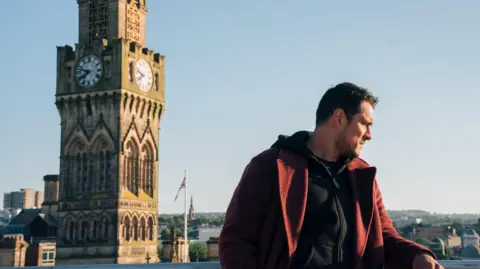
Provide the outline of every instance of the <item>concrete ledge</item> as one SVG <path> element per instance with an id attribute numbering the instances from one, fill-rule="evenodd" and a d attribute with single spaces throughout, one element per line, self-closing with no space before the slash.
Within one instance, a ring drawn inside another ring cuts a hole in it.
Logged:
<path id="1" fill-rule="evenodd" d="M 79 268 L 84 269 L 108 269 L 113 268 L 117 269 L 128 268 L 149 268 L 172 269 L 221 269 L 219 262 L 201 262 L 197 263 L 193 262 L 191 263 L 168 263 L 146 264 L 139 264 L 119 265 L 115 264 L 103 265 L 80 265 L 48 267 L 28 267 L 31 268 L 38 268 L 47 269 L 49 268 L 62 269 L 60 268 L 73 269 Z M 445 260 L 440 262 L 445 268 L 450 269 L 473 268 L 480 268 L 480 260 Z M 15 268 L 13 267 L 6 267 L 9 268 Z"/>

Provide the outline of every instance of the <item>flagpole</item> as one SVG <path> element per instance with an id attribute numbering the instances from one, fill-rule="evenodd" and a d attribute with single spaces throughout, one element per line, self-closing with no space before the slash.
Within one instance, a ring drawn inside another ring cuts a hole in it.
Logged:
<path id="1" fill-rule="evenodd" d="M 188 243 L 188 230 L 187 225 L 188 227 L 187 208 L 188 199 L 187 194 L 188 196 L 187 189 L 187 173 L 186 169 L 184 173 L 185 182 L 184 193 L 185 197 L 184 206 L 184 262 L 187 262 L 188 252 L 187 241 Z"/>

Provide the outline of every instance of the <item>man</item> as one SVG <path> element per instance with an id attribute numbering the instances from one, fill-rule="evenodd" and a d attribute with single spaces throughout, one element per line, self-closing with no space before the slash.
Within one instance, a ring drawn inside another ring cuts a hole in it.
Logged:
<path id="1" fill-rule="evenodd" d="M 366 89 L 350 83 L 341 83 L 328 90 L 321 99 L 316 114 L 316 127 L 313 133 L 301 131 L 289 137 L 280 136 L 271 148 L 254 157 L 246 168 L 236 189 L 226 213 L 225 222 L 219 240 L 220 261 L 223 269 L 315 269 L 319 268 L 346 269 L 352 268 L 377 269 L 385 267 L 395 269 L 440 269 L 434 254 L 426 248 L 399 236 L 385 210 L 380 192 L 375 178 L 376 170 L 358 157 L 365 143 L 372 139 L 373 110 L 379 100 Z"/>

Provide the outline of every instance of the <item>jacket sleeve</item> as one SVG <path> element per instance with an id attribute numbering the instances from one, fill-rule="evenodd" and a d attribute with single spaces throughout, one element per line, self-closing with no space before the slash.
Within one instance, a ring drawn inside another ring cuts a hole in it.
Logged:
<path id="1" fill-rule="evenodd" d="M 219 257 L 222 269 L 255 269 L 257 266 L 257 253 L 258 240 L 273 194 L 273 184 L 271 166 L 265 160 L 256 156 L 246 167 L 239 183 L 235 190 L 226 212 L 224 224 L 219 239 Z"/>
<path id="2" fill-rule="evenodd" d="M 425 247 L 412 241 L 405 239 L 399 235 L 393 226 L 392 222 L 385 209 L 382 196 L 377 184 L 375 181 L 375 193 L 376 201 L 381 220 L 385 254 L 386 267 L 392 269 L 400 269 L 411 268 L 415 257 L 420 254 L 426 254 L 430 255 L 436 259 L 435 254 Z"/>

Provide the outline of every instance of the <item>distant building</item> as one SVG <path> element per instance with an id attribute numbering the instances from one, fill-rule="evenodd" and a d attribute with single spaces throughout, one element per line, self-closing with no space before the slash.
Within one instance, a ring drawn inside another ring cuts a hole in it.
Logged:
<path id="1" fill-rule="evenodd" d="M 8 210 L 37 208 L 41 208 L 44 199 L 43 192 L 30 189 L 26 188 L 24 189 L 20 189 L 20 191 L 17 191 L 5 193 L 4 192 L 3 207 Z"/>
<path id="2" fill-rule="evenodd" d="M 196 229 L 189 233 L 188 238 L 188 239 L 192 240 L 203 241 L 207 241 L 212 237 L 219 237 L 222 227 L 218 227 L 214 228 L 200 228 Z"/>
<path id="3" fill-rule="evenodd" d="M 57 228 L 56 220 L 52 216 L 41 213 L 41 209 L 23 209 L 18 215 L 13 218 L 5 229 L 5 235 L 11 235 L 18 234 L 22 235 L 25 240 L 30 243 L 38 241 L 55 241 L 56 234 Z"/>
<path id="4" fill-rule="evenodd" d="M 480 237 L 476 231 L 472 228 L 470 227 L 466 227 L 464 230 L 462 237 L 462 247 L 465 248 L 469 246 L 472 246 L 476 248 L 479 248 L 479 243 Z"/>

